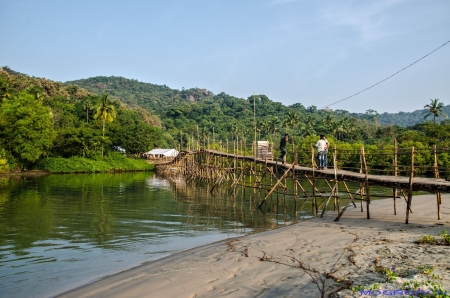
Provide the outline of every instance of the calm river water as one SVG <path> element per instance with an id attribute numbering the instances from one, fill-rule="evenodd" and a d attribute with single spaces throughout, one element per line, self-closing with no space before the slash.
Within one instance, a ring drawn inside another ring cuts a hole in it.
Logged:
<path id="1" fill-rule="evenodd" d="M 176 251 L 194 247 L 231 237 L 275 228 L 310 217 L 310 205 L 301 204 L 302 198 L 295 206 L 293 198 L 270 200 L 261 211 L 256 208 L 258 203 L 250 198 L 251 189 L 232 197 L 224 190 L 211 195 L 206 187 L 186 185 L 182 180 L 169 182 L 151 173 L 55 175 L 40 177 L 0 178 L 0 297 L 50 297 L 103 277 L 138 265 L 146 261 L 157 259 Z"/>

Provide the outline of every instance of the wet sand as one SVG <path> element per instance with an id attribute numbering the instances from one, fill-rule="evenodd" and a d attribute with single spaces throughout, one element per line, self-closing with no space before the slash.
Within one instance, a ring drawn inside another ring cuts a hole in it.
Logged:
<path id="1" fill-rule="evenodd" d="M 321 292 L 325 292 L 324 297 L 361 297 L 360 291 L 344 290 L 351 285 L 367 288 L 375 283 L 382 285 L 378 289 L 398 289 L 405 280 L 432 280 L 450 290 L 450 246 L 434 245 L 420 245 L 415 242 L 424 235 L 435 236 L 446 230 L 450 232 L 450 195 L 442 194 L 441 219 L 437 219 L 436 195 L 413 196 L 409 224 L 405 224 L 406 204 L 403 199 L 397 199 L 397 215 L 393 215 L 393 199 L 373 201 L 370 205 L 371 219 L 366 219 L 366 212 L 361 212 L 358 203 L 356 208 L 350 206 L 338 222 L 334 222 L 337 212 L 330 212 L 324 216 L 282 228 L 223 241 L 175 253 L 169 256 L 105 278 L 61 295 L 60 297 L 321 297 Z M 390 268 L 399 272 L 396 281 L 387 283 L 383 268 Z M 423 273 L 421 268 L 433 266 L 432 273 Z"/>

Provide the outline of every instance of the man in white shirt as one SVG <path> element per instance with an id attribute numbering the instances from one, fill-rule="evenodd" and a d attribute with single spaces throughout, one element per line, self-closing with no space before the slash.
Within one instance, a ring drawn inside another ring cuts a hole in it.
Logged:
<path id="1" fill-rule="evenodd" d="M 317 141 L 315 145 L 316 146 L 318 151 L 319 167 L 320 170 L 328 168 L 327 167 L 327 156 L 329 144 L 325 137 L 325 135 L 320 135 L 320 140 Z"/>

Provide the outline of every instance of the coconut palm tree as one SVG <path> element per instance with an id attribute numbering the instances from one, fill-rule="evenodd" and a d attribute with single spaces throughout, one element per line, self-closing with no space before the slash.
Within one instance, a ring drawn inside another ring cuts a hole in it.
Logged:
<path id="1" fill-rule="evenodd" d="M 261 138 L 261 132 L 264 132 L 264 126 L 265 124 L 263 120 L 259 119 L 257 119 L 256 124 L 256 129 L 258 133 L 258 140 L 262 139 Z"/>
<path id="2" fill-rule="evenodd" d="M 335 120 L 330 123 L 331 131 L 335 138 L 339 140 L 339 133 L 341 128 L 341 124 L 340 121 L 336 120 Z"/>
<path id="3" fill-rule="evenodd" d="M 92 102 L 90 98 L 87 98 L 83 100 L 82 105 L 84 111 L 85 109 L 86 113 L 86 122 L 88 122 L 89 118 L 89 109 L 90 111 L 93 107 L 93 106 Z"/>
<path id="4" fill-rule="evenodd" d="M 115 107 L 109 99 L 108 100 L 108 95 L 104 94 L 103 95 L 98 104 L 95 106 L 96 112 L 94 115 L 94 119 L 97 119 L 100 115 L 100 119 L 102 120 L 103 127 L 102 125 L 103 136 L 104 136 L 105 126 L 106 119 L 109 122 L 111 122 L 116 118 L 116 114 Z"/>
<path id="5" fill-rule="evenodd" d="M 343 137 L 345 136 L 349 133 L 354 129 L 354 122 L 353 124 L 352 119 L 346 116 L 341 120 L 341 122 Z M 342 138 L 342 139 L 343 140 L 345 138 Z"/>
<path id="6" fill-rule="evenodd" d="M 285 119 L 282 120 L 281 126 L 287 129 L 289 129 L 293 130 L 300 122 L 300 118 L 298 114 L 294 111 L 289 111 Z"/>
<path id="7" fill-rule="evenodd" d="M 428 116 L 433 115 L 433 122 L 436 123 L 435 121 L 436 117 L 438 117 L 441 115 L 448 117 L 442 110 L 444 106 L 444 104 L 442 103 L 438 103 L 439 99 L 430 99 L 431 103 L 424 106 L 424 108 L 426 108 L 429 110 L 422 112 L 422 114 L 427 113 L 424 117 L 425 120 Z"/>
<path id="8" fill-rule="evenodd" d="M 44 90 L 40 87 L 33 85 L 32 85 L 26 89 L 26 91 L 34 96 L 36 100 L 42 103 L 42 102 L 44 98 Z"/>
<path id="9" fill-rule="evenodd" d="M 102 133 L 104 139 L 105 127 L 105 123 L 106 121 L 111 122 L 116 118 L 116 112 L 115 107 L 112 103 L 108 98 L 108 95 L 104 94 L 96 106 L 95 109 L 96 109 L 96 113 L 94 115 L 94 119 L 97 119 L 99 116 L 102 121 Z M 102 157 L 103 155 L 104 149 L 102 146 Z"/>
<path id="10" fill-rule="evenodd" d="M 268 126 L 273 135 L 272 138 L 272 140 L 273 142 L 275 138 L 275 134 L 278 129 L 278 127 L 277 127 L 279 122 L 278 118 L 275 116 L 273 116 L 268 122 Z"/>
<path id="11" fill-rule="evenodd" d="M 0 102 L 4 99 L 9 99 L 12 97 L 11 94 L 11 89 L 9 85 L 9 82 L 5 80 L 1 77 L 0 78 Z"/>
<path id="12" fill-rule="evenodd" d="M 328 133 L 332 133 L 332 129 L 331 125 L 334 120 L 334 118 L 329 114 L 327 114 L 323 119 L 322 121 L 325 128 L 328 132 Z"/>

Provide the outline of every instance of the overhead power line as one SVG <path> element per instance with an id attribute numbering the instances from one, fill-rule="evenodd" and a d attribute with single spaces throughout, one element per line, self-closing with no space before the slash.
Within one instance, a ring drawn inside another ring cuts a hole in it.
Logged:
<path id="1" fill-rule="evenodd" d="M 399 73 L 403 71 L 422 60 L 428 56 L 435 52 L 449 43 L 450 43 L 450 40 L 445 43 L 431 52 L 422 57 L 409 65 L 400 70 L 386 78 L 374 84 L 369 87 L 365 88 L 365 89 L 354 94 L 345 98 L 330 104 L 322 108 L 325 108 L 335 104 L 339 103 L 355 96 L 374 87 L 387 80 L 391 78 Z"/>

